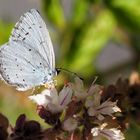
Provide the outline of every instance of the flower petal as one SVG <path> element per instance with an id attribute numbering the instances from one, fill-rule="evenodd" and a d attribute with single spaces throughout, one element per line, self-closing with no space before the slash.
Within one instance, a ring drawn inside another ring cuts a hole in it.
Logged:
<path id="1" fill-rule="evenodd" d="M 36 95 L 29 96 L 28 98 L 32 100 L 39 105 L 41 105 L 46 106 L 50 101 L 51 103 L 51 99 L 50 94 L 51 94 L 50 90 L 47 89 L 45 90 L 41 93 Z"/>
<path id="2" fill-rule="evenodd" d="M 93 98 L 87 97 L 85 103 L 85 107 L 88 108 L 93 106 L 94 102 L 93 103 Z"/>
<path id="3" fill-rule="evenodd" d="M 99 114 L 97 116 L 98 120 L 102 121 L 102 119 L 103 121 L 105 117 L 103 115 Z"/>
<path id="4" fill-rule="evenodd" d="M 97 112 L 95 108 L 91 107 L 88 109 L 88 112 L 89 116 L 96 116 L 97 114 Z"/>
<path id="5" fill-rule="evenodd" d="M 72 96 L 72 89 L 68 86 L 64 86 L 64 88 L 60 91 L 59 96 L 59 105 L 64 106 L 65 106 L 70 103 Z"/>
<path id="6" fill-rule="evenodd" d="M 93 128 L 92 127 L 91 132 L 93 136 L 93 137 L 102 136 L 108 139 L 109 140 L 124 140 L 125 139 L 123 133 L 119 130 L 115 128 L 108 129 L 104 127 L 108 126 L 106 125 L 108 124 L 104 123 L 98 127 Z"/>
<path id="7" fill-rule="evenodd" d="M 49 103 L 47 107 L 48 107 L 48 109 L 50 112 L 55 114 L 56 113 L 61 112 L 64 108 L 58 104 L 55 104 Z"/>
<path id="8" fill-rule="evenodd" d="M 123 133 L 119 130 L 115 128 L 110 128 L 112 129 L 105 129 L 100 132 L 100 134 L 107 138 L 109 140 L 124 140 L 125 139 Z"/>
<path id="9" fill-rule="evenodd" d="M 96 84 L 92 84 L 88 91 L 88 95 L 91 95 L 96 93 L 100 94 L 99 93 L 101 90 L 101 86 Z"/>
<path id="10" fill-rule="evenodd" d="M 75 84 L 77 89 L 82 89 L 83 91 L 84 87 L 83 80 L 82 81 L 79 77 L 75 77 L 74 81 L 75 79 Z"/>
<path id="11" fill-rule="evenodd" d="M 58 99 L 59 101 L 59 96 L 57 91 L 56 88 L 51 88 L 53 89 L 49 89 L 51 90 L 51 94 L 52 102 L 50 103 L 57 104 L 55 105 L 59 104 Z"/>
<path id="12" fill-rule="evenodd" d="M 97 127 L 93 128 L 92 127 L 91 132 L 93 136 L 98 136 L 100 132 L 99 130 L 101 130 Z"/>
<path id="13" fill-rule="evenodd" d="M 120 108 L 116 106 L 116 102 L 112 102 L 107 100 L 108 101 L 106 101 L 99 106 L 98 109 L 99 111 L 100 109 L 100 113 L 103 114 L 109 115 L 112 116 L 110 115 L 116 112 L 121 112 Z"/>
<path id="14" fill-rule="evenodd" d="M 77 119 L 76 121 L 74 118 L 69 118 L 63 122 L 63 129 L 67 131 L 72 131 L 76 129 L 78 125 Z"/>

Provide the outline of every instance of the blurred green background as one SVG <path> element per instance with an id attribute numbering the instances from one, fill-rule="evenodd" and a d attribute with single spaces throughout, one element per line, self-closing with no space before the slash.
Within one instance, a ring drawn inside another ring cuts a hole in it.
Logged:
<path id="1" fill-rule="evenodd" d="M 50 32 L 56 55 L 56 67 L 61 67 L 77 73 L 82 77 L 83 77 L 87 84 L 91 82 L 94 79 L 95 75 L 98 75 L 98 83 L 103 84 L 115 83 L 116 80 L 119 76 L 124 77 L 128 77 L 133 70 L 139 71 L 140 67 L 140 0 L 39 0 L 10 0 L 0 0 L 0 44 L 7 42 L 12 28 L 21 15 L 26 12 L 31 8 L 37 8 L 40 12 L 46 22 Z M 8 86 L 1 82 L 0 85 L 0 111 L 7 116 L 13 125 L 18 115 L 22 113 L 26 113 L 29 119 L 36 119 L 43 123 L 41 119 L 37 116 L 36 111 L 35 105 L 28 100 L 27 99 L 27 95 L 31 93 L 29 90 L 27 94 L 17 94 L 17 91 L 9 86 Z M 138 140 L 140 135 L 140 128 L 134 122 L 131 127 L 126 134 L 127 136 L 127 140 Z"/>

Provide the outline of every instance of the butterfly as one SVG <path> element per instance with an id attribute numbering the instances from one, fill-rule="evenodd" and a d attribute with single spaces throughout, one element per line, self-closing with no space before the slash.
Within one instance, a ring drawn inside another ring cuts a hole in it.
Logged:
<path id="1" fill-rule="evenodd" d="M 32 9 L 23 15 L 23 17 L 22 15 L 12 31 L 11 35 L 9 39 L 9 42 L 5 44 L 0 47 L 0 73 L 5 82 L 11 85 L 16 87 L 16 89 L 20 91 L 24 91 L 32 88 L 36 86 L 45 85 L 46 83 L 50 84 L 53 80 L 53 77 L 58 74 L 55 68 L 55 57 L 53 48 L 49 33 L 45 23 L 41 17 L 38 11 L 34 9 Z"/>

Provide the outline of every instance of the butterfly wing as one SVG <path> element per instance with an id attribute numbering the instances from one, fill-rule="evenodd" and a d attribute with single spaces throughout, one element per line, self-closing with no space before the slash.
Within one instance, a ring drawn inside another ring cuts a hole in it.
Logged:
<path id="1" fill-rule="evenodd" d="M 55 61 L 54 52 L 51 40 L 49 34 L 48 30 L 45 23 L 41 17 L 38 11 L 34 9 L 31 9 L 30 11 L 24 14 L 16 24 L 14 29 L 13 29 L 11 37 L 10 36 L 10 41 L 15 41 L 20 40 L 28 44 L 32 44 L 30 45 L 35 48 L 43 57 L 46 61 L 46 62 L 50 67 L 50 69 L 54 70 L 55 68 Z"/>
<path id="2" fill-rule="evenodd" d="M 5 81 L 10 84 L 16 86 L 18 90 L 25 90 L 31 88 L 35 86 L 41 85 L 51 80 L 54 74 L 55 70 L 55 61 L 54 52 L 51 40 L 46 26 L 38 11 L 34 9 L 31 9 L 30 11 L 24 14 L 16 24 L 14 29 L 13 30 L 10 38 L 8 43 L 4 45 L 0 48 L 0 73 Z"/>
<path id="3" fill-rule="evenodd" d="M 14 41 L 7 44 L 4 44 L 0 49 L 0 73 L 5 81 L 9 84 L 17 87 L 17 90 L 19 90 L 23 91 L 42 84 L 45 82 L 46 77 L 49 77 L 48 73 L 49 69 L 49 67 L 42 55 L 32 46 L 21 41 Z"/>
<path id="4" fill-rule="evenodd" d="M 4 81 L 3 80 L 3 79 L 0 73 L 0 80 Z"/>

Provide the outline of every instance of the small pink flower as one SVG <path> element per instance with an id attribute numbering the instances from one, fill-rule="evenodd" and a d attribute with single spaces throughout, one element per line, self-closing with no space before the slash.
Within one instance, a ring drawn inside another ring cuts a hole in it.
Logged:
<path id="1" fill-rule="evenodd" d="M 29 96 L 29 99 L 33 100 L 35 102 L 39 105 L 43 105 L 45 108 L 47 105 L 48 110 L 52 112 L 52 113 L 56 113 L 60 112 L 64 109 L 65 109 L 67 105 L 71 102 L 72 94 L 72 89 L 68 86 L 64 86 L 62 90 L 61 90 L 59 94 L 54 86 L 54 88 L 44 90 L 42 93 L 35 95 Z"/>
<path id="2" fill-rule="evenodd" d="M 109 128 L 111 129 L 105 128 L 107 125 L 107 123 L 103 123 L 102 125 L 98 127 L 92 128 L 91 132 L 94 138 L 104 137 L 108 139 L 109 140 L 124 140 L 125 139 L 123 133 L 119 130 L 115 128 Z"/>
<path id="3" fill-rule="evenodd" d="M 95 81 L 96 80 L 94 80 L 89 89 L 85 89 L 84 85 L 83 80 L 82 81 L 79 77 L 75 77 L 75 83 L 68 83 L 68 85 L 70 85 L 74 92 L 74 94 L 77 98 L 77 100 L 82 100 L 86 98 L 87 96 L 91 95 L 97 91 L 98 89 L 96 88 L 99 88 L 98 85 L 94 85 Z"/>
<path id="4" fill-rule="evenodd" d="M 118 106 L 117 108 L 117 104 L 116 106 L 117 102 L 112 102 L 108 100 L 99 105 L 95 106 L 93 106 L 89 107 L 88 112 L 89 116 L 93 116 L 97 117 L 98 120 L 103 120 L 104 118 L 103 114 L 104 115 L 107 115 L 112 116 L 113 113 L 117 112 L 121 112 L 120 108 Z"/>
<path id="5" fill-rule="evenodd" d="M 46 89 L 39 94 L 29 96 L 28 98 L 32 100 L 39 105 L 41 105 L 45 107 L 51 100 L 51 90 L 47 89 Z"/>

